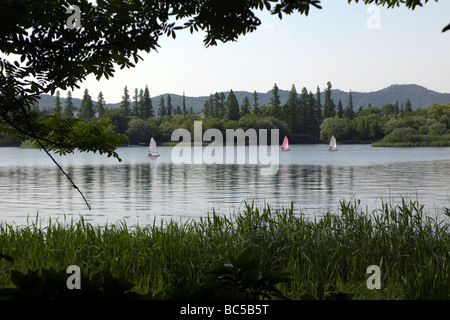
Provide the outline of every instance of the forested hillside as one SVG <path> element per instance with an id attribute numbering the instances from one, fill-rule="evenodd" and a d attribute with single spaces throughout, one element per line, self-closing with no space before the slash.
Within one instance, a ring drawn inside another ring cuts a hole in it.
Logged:
<path id="1" fill-rule="evenodd" d="M 352 91 L 353 100 L 354 106 L 358 108 L 362 106 L 364 109 L 370 105 L 380 107 L 385 104 L 398 102 L 400 105 L 405 103 L 409 99 L 414 110 L 420 108 L 426 108 L 430 106 L 434 103 L 445 103 L 450 102 L 450 93 L 442 93 L 436 92 L 415 84 L 400 85 L 396 84 L 380 90 L 372 92 L 362 92 Z M 194 113 L 201 113 L 204 105 L 209 97 L 205 96 L 195 97 L 185 96 L 186 105 L 189 110 L 192 107 Z M 183 96 L 170 93 L 159 95 L 151 97 L 154 104 L 158 104 L 161 98 L 170 95 L 174 106 L 182 105 Z M 51 110 L 55 104 L 55 97 L 48 95 L 42 95 L 39 104 L 40 110 Z M 337 104 L 340 99 L 345 106 L 348 102 L 349 92 L 336 89 L 332 89 L 332 95 Z M 267 105 L 270 101 L 271 95 L 271 89 L 266 92 L 257 92 L 259 103 Z M 246 95 L 250 100 L 254 92 L 242 91 L 234 91 L 237 100 L 241 103 Z M 289 90 L 279 89 L 280 100 L 282 104 L 285 104 L 289 95 Z M 120 101 L 110 101 L 105 96 L 105 107 L 110 108 L 116 108 L 120 107 Z M 79 108 L 81 104 L 82 99 L 72 98 L 73 103 L 75 108 Z M 325 92 L 322 87 L 321 92 L 321 99 L 324 99 Z M 65 104 L 65 97 L 61 96 L 61 102 Z M 307 88 L 315 93 L 317 88 Z"/>

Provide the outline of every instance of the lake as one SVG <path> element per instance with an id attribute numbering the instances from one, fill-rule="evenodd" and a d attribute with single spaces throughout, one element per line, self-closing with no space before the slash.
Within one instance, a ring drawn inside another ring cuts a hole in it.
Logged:
<path id="1" fill-rule="evenodd" d="M 173 147 L 159 147 L 161 155 L 158 159 L 150 159 L 146 157 L 148 149 L 144 147 L 129 147 L 117 148 L 122 161 L 91 153 L 76 153 L 62 157 L 56 154 L 55 158 L 68 173 L 83 193 L 92 207 L 90 212 L 82 198 L 44 152 L 32 149 L 0 148 L 0 221 L 21 225 L 26 224 L 28 218 L 34 221 L 37 214 L 42 219 L 78 219 L 81 215 L 94 225 L 124 221 L 128 224 L 144 225 L 156 221 L 173 218 L 177 220 L 195 219 L 204 216 L 214 208 L 217 213 L 230 214 L 238 210 L 243 205 L 243 201 L 255 201 L 259 204 L 267 203 L 274 207 L 289 206 L 293 202 L 296 212 L 302 211 L 308 215 L 319 215 L 328 210 L 337 211 L 341 200 L 360 199 L 362 207 L 371 210 L 379 207 L 383 201 L 399 204 L 402 198 L 417 200 L 431 212 L 435 212 L 437 208 L 450 207 L 450 148 L 373 148 L 368 145 L 341 145 L 338 152 L 329 152 L 326 145 L 292 145 L 289 152 L 280 151 L 278 173 L 271 175 L 261 175 L 261 164 L 174 164 L 171 157 Z M 235 147 L 236 154 L 249 152 L 249 147 Z"/>

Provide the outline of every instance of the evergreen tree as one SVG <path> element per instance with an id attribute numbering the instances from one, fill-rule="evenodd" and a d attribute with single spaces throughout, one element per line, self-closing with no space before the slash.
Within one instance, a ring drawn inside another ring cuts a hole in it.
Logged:
<path id="1" fill-rule="evenodd" d="M 83 120 L 90 120 L 95 117 L 95 112 L 94 107 L 91 96 L 89 94 L 88 89 L 85 89 L 83 97 L 79 111 L 78 118 L 82 119 Z"/>
<path id="2" fill-rule="evenodd" d="M 183 90 L 182 106 L 182 114 L 183 116 L 187 115 L 187 109 L 186 107 L 185 94 Z"/>
<path id="3" fill-rule="evenodd" d="M 293 84 L 289 93 L 288 99 L 285 106 L 285 119 L 289 129 L 290 129 L 292 133 L 297 133 L 298 131 L 299 109 L 297 92 L 294 84 Z"/>
<path id="4" fill-rule="evenodd" d="M 258 116 L 260 112 L 259 108 L 257 92 L 255 91 L 254 90 L 253 97 L 253 114 L 256 116 Z"/>
<path id="5" fill-rule="evenodd" d="M 243 101 L 240 112 L 241 116 L 242 117 L 246 115 L 250 114 L 250 102 L 247 96 L 245 96 L 243 100 Z"/>
<path id="6" fill-rule="evenodd" d="M 336 115 L 335 105 L 331 97 L 331 90 L 332 86 L 330 82 L 327 83 L 327 88 L 325 91 L 325 102 L 323 112 L 323 119 L 333 117 Z"/>
<path id="7" fill-rule="evenodd" d="M 208 99 L 209 103 L 209 116 L 219 118 L 220 102 L 220 98 L 218 93 L 217 92 L 214 94 L 211 93 Z"/>
<path id="8" fill-rule="evenodd" d="M 270 100 L 271 115 L 277 118 L 280 118 L 281 114 L 281 104 L 279 94 L 279 90 L 275 82 L 273 89 L 272 90 L 272 96 Z"/>
<path id="9" fill-rule="evenodd" d="M 222 92 L 219 94 L 219 98 L 220 104 L 219 102 L 220 111 L 219 115 L 221 118 L 225 118 L 226 116 L 226 104 L 225 106 L 226 98 L 224 92 Z"/>
<path id="10" fill-rule="evenodd" d="M 67 95 L 65 102 L 64 117 L 69 118 L 73 118 L 74 116 L 74 106 L 73 104 L 71 91 L 69 91 L 68 90 Z"/>
<path id="11" fill-rule="evenodd" d="M 173 109 L 171 96 L 168 93 L 167 98 L 167 114 L 168 116 L 172 116 L 173 114 Z"/>
<path id="12" fill-rule="evenodd" d="M 181 105 L 177 105 L 177 108 L 176 106 L 174 114 L 177 115 L 182 115 L 182 110 L 180 106 Z"/>
<path id="13" fill-rule="evenodd" d="M 395 115 L 398 115 L 399 114 L 399 110 L 398 101 L 396 101 L 396 103 L 394 105 L 394 111 Z"/>
<path id="14" fill-rule="evenodd" d="M 152 102 L 147 84 L 144 91 L 143 100 L 143 102 L 142 109 L 143 107 L 142 116 L 143 119 L 147 119 L 154 116 L 153 105 L 152 107 Z"/>
<path id="15" fill-rule="evenodd" d="M 124 88 L 124 95 L 123 95 L 120 107 L 120 110 L 123 116 L 129 116 L 130 114 L 131 109 L 130 108 L 130 98 L 127 87 L 126 85 Z"/>
<path id="16" fill-rule="evenodd" d="M 307 89 L 304 86 L 300 95 L 299 104 L 298 119 L 299 117 L 298 132 L 307 133 L 309 133 L 309 129 L 310 123 L 312 117 L 312 113 L 308 112 L 310 111 L 309 104 L 309 97 Z"/>
<path id="17" fill-rule="evenodd" d="M 322 122 L 323 117 L 322 116 L 322 111 L 321 98 L 321 94 L 319 86 L 317 88 L 315 103 L 314 108 L 315 121 L 320 125 Z"/>
<path id="18" fill-rule="evenodd" d="M 220 93 L 220 94 L 216 92 L 214 95 L 213 100 L 211 107 L 211 109 L 214 109 L 214 113 L 213 116 L 218 118 L 221 119 L 225 118 L 226 114 L 225 107 L 225 96 L 223 92 Z"/>
<path id="19" fill-rule="evenodd" d="M 189 114 L 194 114 L 193 108 L 191 106 L 189 109 Z"/>
<path id="20" fill-rule="evenodd" d="M 343 107 L 341 99 L 339 99 L 338 103 L 337 112 L 337 116 L 340 118 L 342 118 L 344 110 L 343 111 Z"/>
<path id="21" fill-rule="evenodd" d="M 141 119 L 145 119 L 144 116 L 144 91 L 145 90 L 141 89 L 139 91 L 138 106 L 139 104 L 139 116 Z"/>
<path id="22" fill-rule="evenodd" d="M 167 114 L 167 113 L 164 97 L 162 96 L 161 95 L 159 108 L 158 115 L 161 116 L 166 116 Z"/>
<path id="23" fill-rule="evenodd" d="M 354 117 L 354 111 L 352 95 L 351 89 L 349 93 L 349 98 L 348 105 L 346 111 L 346 117 L 350 119 L 353 119 Z"/>
<path id="24" fill-rule="evenodd" d="M 102 92 L 100 91 L 98 95 L 96 106 L 96 109 L 98 113 L 98 118 L 101 119 L 102 119 L 105 109 L 105 101 Z"/>
<path id="25" fill-rule="evenodd" d="M 56 92 L 55 103 L 55 107 L 53 108 L 53 112 L 56 113 L 61 113 L 62 109 L 60 97 L 60 93 L 58 89 Z"/>
<path id="26" fill-rule="evenodd" d="M 233 90 L 230 90 L 225 103 L 227 112 L 227 115 L 228 119 L 233 120 L 239 120 L 240 116 L 239 109 L 239 104 L 233 92 Z"/>
<path id="27" fill-rule="evenodd" d="M 317 86 L 316 97 L 316 103 L 320 110 L 321 110 L 322 107 L 321 102 L 321 95 L 320 88 L 321 87 Z"/>
<path id="28" fill-rule="evenodd" d="M 319 137 L 320 133 L 321 116 L 320 111 L 317 107 L 317 102 L 313 94 L 310 90 L 309 95 L 308 107 L 309 111 L 308 114 L 310 114 L 310 119 L 308 123 L 307 122 L 308 128 L 307 133 L 308 133 L 314 136 Z"/>
<path id="29" fill-rule="evenodd" d="M 412 111 L 412 105 L 409 99 L 407 99 L 404 110 L 405 113 L 410 114 Z"/>
<path id="30" fill-rule="evenodd" d="M 133 99 L 133 115 L 137 117 L 141 118 L 141 108 L 139 98 L 139 92 L 137 88 L 135 88 Z"/>
<path id="31" fill-rule="evenodd" d="M 214 99 L 212 93 L 209 98 L 205 101 L 203 108 L 203 111 L 202 109 L 205 118 L 213 116 L 212 112 L 212 108 L 213 100 Z"/>

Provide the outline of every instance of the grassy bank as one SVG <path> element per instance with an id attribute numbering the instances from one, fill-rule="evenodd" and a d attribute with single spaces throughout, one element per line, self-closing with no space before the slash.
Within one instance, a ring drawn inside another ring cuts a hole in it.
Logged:
<path id="1" fill-rule="evenodd" d="M 413 141 L 390 141 L 387 139 L 383 139 L 377 142 L 372 143 L 371 147 L 450 147 L 450 133 L 445 135 L 420 135 L 414 136 Z"/>
<path id="2" fill-rule="evenodd" d="M 449 224 L 438 221 L 425 213 L 424 207 L 415 202 L 404 202 L 396 207 L 386 204 L 372 213 L 363 212 L 356 202 L 342 202 L 339 212 L 326 214 L 315 219 L 294 215 L 292 207 L 276 211 L 267 206 L 259 207 L 253 204 L 246 204 L 239 214 L 224 216 L 212 213 L 199 221 L 157 223 L 143 227 L 120 224 L 105 226 L 94 226 L 84 222 L 58 223 L 51 222 L 43 228 L 37 222 L 21 228 L 3 224 L 0 229 L 0 252 L 6 259 L 0 259 L 0 288 L 14 288 L 18 286 L 17 274 L 30 274 L 29 270 L 64 270 L 70 265 L 78 265 L 87 279 L 92 279 L 97 275 L 109 274 L 129 283 L 128 288 L 152 298 L 165 299 L 171 298 L 184 299 L 198 297 L 200 293 L 227 287 L 229 292 L 251 293 L 256 297 L 265 292 L 266 298 L 301 299 L 320 299 L 343 296 L 355 299 L 450 299 L 450 245 Z M 381 273 L 381 289 L 368 290 L 366 283 L 369 276 L 366 272 L 369 265 L 379 265 Z M 449 214 L 447 209 L 442 216 L 447 219 Z"/>

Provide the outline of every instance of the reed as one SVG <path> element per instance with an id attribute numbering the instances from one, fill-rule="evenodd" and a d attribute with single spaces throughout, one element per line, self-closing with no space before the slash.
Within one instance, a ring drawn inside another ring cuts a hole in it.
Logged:
<path id="1" fill-rule="evenodd" d="M 208 271 L 231 261 L 248 247 L 256 247 L 259 272 L 289 273 L 292 280 L 276 285 L 282 294 L 289 299 L 325 299 L 339 293 L 350 293 L 354 299 L 450 299 L 450 257 L 449 214 L 448 209 L 438 214 L 430 214 L 417 202 L 403 200 L 401 204 L 395 205 L 385 203 L 377 210 L 368 213 L 361 209 L 359 200 L 348 202 L 342 201 L 337 213 L 328 212 L 316 217 L 295 214 L 293 207 L 275 210 L 268 205 L 244 202 L 239 213 L 227 215 L 218 214 L 214 210 L 198 220 L 179 222 L 173 220 L 141 226 L 123 223 L 101 226 L 90 225 L 82 218 L 78 221 L 48 222 L 45 226 L 38 220 L 30 222 L 26 227 L 17 227 L 3 223 L 0 227 L 0 254 L 14 258 L 12 262 L 0 258 L 0 287 L 12 287 L 10 272 L 53 268 L 60 271 L 70 265 L 78 265 L 87 277 L 107 272 L 131 282 L 137 291 L 156 298 L 164 298 L 166 293 L 178 287 L 199 286 L 208 279 Z M 378 265 L 381 271 L 381 289 L 369 290 L 365 284 L 369 275 L 365 272 L 370 265 Z"/>

